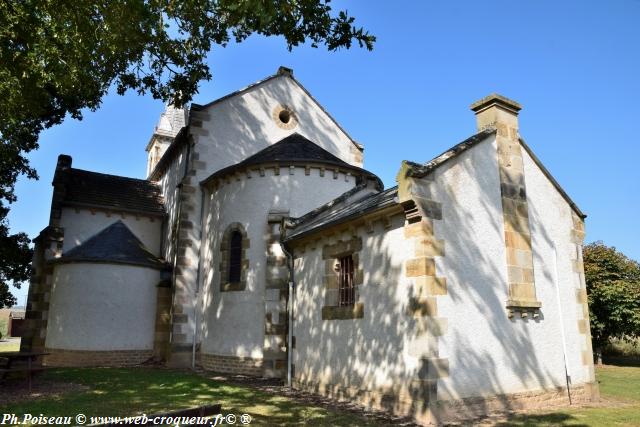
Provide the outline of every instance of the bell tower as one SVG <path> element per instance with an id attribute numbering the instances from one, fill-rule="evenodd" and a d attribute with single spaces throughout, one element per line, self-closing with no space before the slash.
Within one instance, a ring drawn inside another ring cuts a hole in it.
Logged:
<path id="1" fill-rule="evenodd" d="M 172 105 L 168 104 L 161 115 L 148 144 L 145 150 L 148 152 L 147 171 L 147 176 L 149 176 L 166 150 L 173 141 L 181 129 L 186 125 L 187 119 L 188 111 L 185 107 L 181 108 L 177 108 Z"/>

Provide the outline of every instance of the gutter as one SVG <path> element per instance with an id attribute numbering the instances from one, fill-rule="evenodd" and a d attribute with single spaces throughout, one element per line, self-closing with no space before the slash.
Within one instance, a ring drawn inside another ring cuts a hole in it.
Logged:
<path id="1" fill-rule="evenodd" d="M 200 221 L 200 227 L 199 240 L 200 244 L 196 278 L 196 290 L 194 312 L 194 317 L 195 317 L 193 333 L 192 354 L 192 369 L 195 369 L 197 334 L 199 329 L 199 325 L 200 317 L 199 319 L 200 298 L 201 294 L 200 289 L 200 283 L 202 263 L 203 253 L 203 246 L 202 241 L 204 229 L 204 217 L 205 189 L 200 186 L 201 198 Z"/>
<path id="2" fill-rule="evenodd" d="M 286 303 L 288 320 L 287 325 L 287 387 L 292 388 L 292 361 L 293 339 L 293 335 L 294 317 L 293 313 L 295 292 L 294 269 L 294 262 L 293 249 L 291 252 L 287 251 L 286 245 L 283 240 L 285 228 L 285 223 L 286 219 L 283 219 L 281 223 L 281 236 L 280 245 L 287 258 L 289 266 L 289 271 L 288 294 Z"/>

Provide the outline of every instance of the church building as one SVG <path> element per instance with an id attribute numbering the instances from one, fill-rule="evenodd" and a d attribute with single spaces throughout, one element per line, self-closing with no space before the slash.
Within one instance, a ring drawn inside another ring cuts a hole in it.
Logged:
<path id="1" fill-rule="evenodd" d="M 69 155 L 59 155 L 54 178 L 49 223 L 36 239 L 22 350 L 47 351 L 46 364 L 53 366 L 127 366 L 154 363 L 255 376 L 283 378 L 293 387 L 410 416 L 425 425 L 470 418 L 492 412 L 586 402 L 597 398 L 582 257 L 585 217 L 521 137 L 518 121 L 520 104 L 495 93 L 472 104 L 478 132 L 424 164 L 408 160 L 397 165 L 397 186 L 385 189 L 379 177 L 363 168 L 364 150 L 293 76 L 292 70 L 281 66 L 276 74 L 205 105 L 191 104 L 187 110 L 167 106 L 147 145 L 147 179 L 136 179 L 83 170 Z M 409 152 L 409 159 L 429 154 Z"/>

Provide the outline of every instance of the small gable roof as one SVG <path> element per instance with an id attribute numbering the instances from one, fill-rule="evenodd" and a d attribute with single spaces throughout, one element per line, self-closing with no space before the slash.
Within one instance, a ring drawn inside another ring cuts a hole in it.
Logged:
<path id="1" fill-rule="evenodd" d="M 59 258 L 53 260 L 52 262 L 61 263 L 81 262 L 104 263 L 124 264 L 161 269 L 165 268 L 166 264 L 147 249 L 144 245 L 120 219 L 93 236 L 78 246 L 66 252 Z"/>
<path id="2" fill-rule="evenodd" d="M 298 163 L 318 163 L 329 166 L 334 166 L 355 171 L 359 174 L 367 175 L 379 181 L 379 178 L 374 174 L 364 169 L 349 164 L 298 133 L 294 133 L 254 154 L 241 162 L 222 169 L 214 173 L 201 182 L 204 185 L 216 178 L 224 176 L 237 170 L 256 165 L 273 163 L 289 165 Z"/>
<path id="3" fill-rule="evenodd" d="M 65 188 L 63 203 L 65 205 L 85 207 L 101 207 L 124 211 L 137 212 L 161 217 L 165 212 L 160 187 L 151 181 L 99 173 L 72 168 L 56 172 L 55 183 L 62 182 Z"/>

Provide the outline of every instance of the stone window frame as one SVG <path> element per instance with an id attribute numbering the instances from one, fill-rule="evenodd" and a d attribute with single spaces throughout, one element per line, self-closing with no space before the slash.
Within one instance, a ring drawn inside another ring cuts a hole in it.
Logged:
<path id="1" fill-rule="evenodd" d="M 298 123 L 298 118 L 295 112 L 290 106 L 286 105 L 279 104 L 273 109 L 272 113 L 272 117 L 277 126 L 281 128 L 281 129 L 290 130 L 294 129 Z M 289 121 L 285 123 L 280 118 L 281 113 L 285 113 L 284 112 L 288 113 Z"/>
<path id="2" fill-rule="evenodd" d="M 220 246 L 220 262 L 219 266 L 220 276 L 220 292 L 238 291 L 242 291 L 246 289 L 246 282 L 249 265 L 247 251 L 250 246 L 250 240 L 243 225 L 235 221 L 227 227 L 223 235 Z M 242 236 L 241 267 L 240 282 L 228 282 L 229 271 L 231 235 L 235 232 L 239 232 Z"/>
<path id="3" fill-rule="evenodd" d="M 334 305 L 327 305 L 326 297 L 321 312 L 322 320 L 337 320 L 360 319 L 364 317 L 364 305 L 362 301 L 359 301 L 359 288 L 363 283 L 363 271 L 361 267 L 359 253 L 362 249 L 362 239 L 359 237 L 354 237 L 349 240 L 341 240 L 333 244 L 324 246 L 322 250 L 322 258 L 324 261 L 324 269 L 323 283 L 326 292 L 333 289 L 337 292 L 339 285 L 339 274 L 336 266 L 341 258 L 351 256 L 353 263 L 354 276 L 353 277 L 353 284 L 356 289 L 356 295 L 354 304 L 347 306 L 339 306 L 339 301 Z"/>

